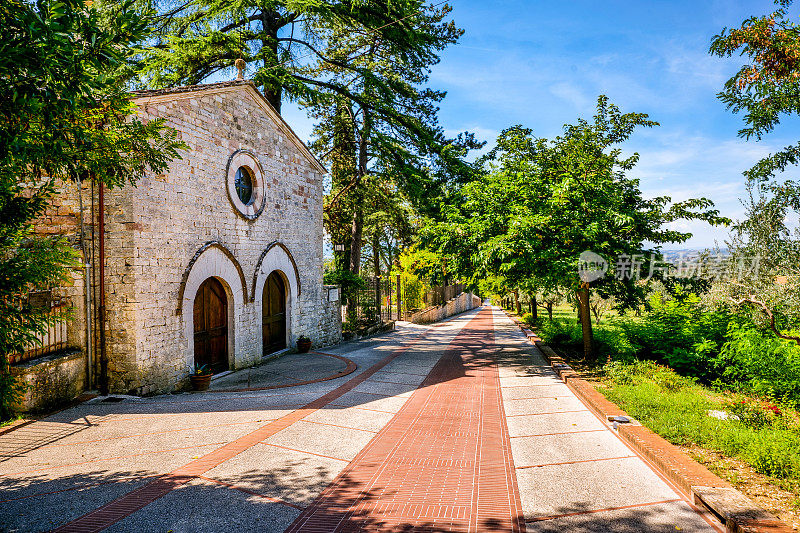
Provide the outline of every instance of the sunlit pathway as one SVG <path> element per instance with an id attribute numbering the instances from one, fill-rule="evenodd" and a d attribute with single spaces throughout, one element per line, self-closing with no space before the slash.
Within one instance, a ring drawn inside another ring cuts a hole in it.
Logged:
<path id="1" fill-rule="evenodd" d="M 498 349 L 495 355 L 500 366 L 500 382 L 510 436 L 513 457 L 527 531 L 532 532 L 695 532 L 716 531 L 714 527 L 695 510 L 686 499 L 675 491 L 630 448 L 620 440 L 606 422 L 598 418 L 578 399 L 545 362 L 538 350 L 528 342 L 525 336 L 501 310 L 495 309 L 495 342 Z"/>
<path id="2" fill-rule="evenodd" d="M 277 389 L 172 395 L 110 403 L 85 403 L 0 437 L 0 531 L 242 532 L 323 531 L 611 531 L 706 532 L 714 529 L 562 384 L 510 320 L 499 310 L 487 306 L 433 326 L 403 325 L 394 333 L 325 350 L 358 366 L 352 373 L 324 381 Z M 302 379 L 285 360 L 289 378 Z"/>
<path id="3" fill-rule="evenodd" d="M 485 308 L 465 326 L 419 388 L 398 413 L 322 494 L 295 522 L 287 531 L 362 531 L 401 530 L 412 527 L 426 531 L 520 531 L 521 510 L 510 452 L 508 433 L 504 418 L 497 368 L 493 360 L 492 310 Z"/>

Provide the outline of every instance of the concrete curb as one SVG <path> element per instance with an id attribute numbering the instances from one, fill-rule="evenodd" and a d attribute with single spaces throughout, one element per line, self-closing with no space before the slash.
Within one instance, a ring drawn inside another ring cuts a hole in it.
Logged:
<path id="1" fill-rule="evenodd" d="M 711 512 L 722 522 L 729 533 L 788 533 L 795 530 L 757 505 L 743 494 L 688 456 L 676 446 L 670 443 L 644 426 L 639 425 L 620 424 L 617 431 L 621 439 L 644 457 L 667 479 L 686 495 L 694 504 Z M 559 376 L 567 385 L 592 411 L 604 420 L 619 416 L 631 417 L 617 405 L 607 399 L 587 381 L 582 379 L 566 362 L 522 323 L 508 315 L 526 335 L 529 341 L 537 347 Z"/>
<path id="2" fill-rule="evenodd" d="M 15 421 L 0 429 L 0 435 L 6 434 L 63 411 L 97 397 L 98 394 L 90 392 L 85 392 L 78 396 L 71 401 L 58 408 L 51 411 L 33 414 L 30 416 Z"/>
<path id="3" fill-rule="evenodd" d="M 345 362 L 346 366 L 344 370 L 319 378 L 290 383 L 271 386 L 259 387 L 234 388 L 199 391 L 193 391 L 193 393 L 219 393 L 242 392 L 250 392 L 295 387 L 324 382 L 346 376 L 354 372 L 358 367 L 356 363 L 349 359 L 343 356 L 315 351 L 311 351 L 310 354 L 331 357 Z"/>

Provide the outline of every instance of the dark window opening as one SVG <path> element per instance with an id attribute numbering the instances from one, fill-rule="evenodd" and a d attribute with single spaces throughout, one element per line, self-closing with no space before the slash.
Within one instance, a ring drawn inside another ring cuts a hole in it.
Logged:
<path id="1" fill-rule="evenodd" d="M 236 171 L 235 182 L 235 189 L 240 200 L 246 205 L 250 205 L 254 202 L 253 193 L 253 177 L 251 171 L 245 167 L 241 167 Z"/>

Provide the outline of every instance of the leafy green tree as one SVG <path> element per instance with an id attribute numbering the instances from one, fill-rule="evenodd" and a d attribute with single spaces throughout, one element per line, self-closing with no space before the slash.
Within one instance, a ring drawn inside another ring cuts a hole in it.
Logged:
<path id="1" fill-rule="evenodd" d="M 742 138 L 760 140 L 777 126 L 783 116 L 800 114 L 800 26 L 790 21 L 788 9 L 793 0 L 776 0 L 777 10 L 767 15 L 747 18 L 739 28 L 724 28 L 721 33 L 713 38 L 710 50 L 711 54 L 726 58 L 738 52 L 750 61 L 726 82 L 718 97 L 734 113 L 744 112 L 744 127 L 738 132 Z M 748 180 L 761 181 L 768 180 L 800 160 L 800 143 L 786 148 L 765 158 L 744 174 Z"/>
<path id="2" fill-rule="evenodd" d="M 771 329 L 776 336 L 800 343 L 800 334 L 785 332 L 800 329 L 800 229 L 790 227 L 791 214 L 800 212 L 800 188 L 793 182 L 778 183 L 766 182 L 757 183 L 750 181 L 748 185 L 749 193 L 746 203 L 746 218 L 736 223 L 727 244 L 731 253 L 729 260 L 729 275 L 722 279 L 720 284 L 728 297 L 738 306 L 748 305 L 755 313 L 752 318 L 758 323 Z"/>
<path id="3" fill-rule="evenodd" d="M 725 283 L 728 294 L 740 305 L 748 304 L 764 317 L 775 334 L 800 343 L 800 337 L 786 334 L 780 330 L 800 328 L 800 233 L 787 222 L 800 211 L 800 185 L 796 180 L 786 179 L 783 174 L 800 162 L 800 144 L 794 144 L 764 158 L 744 172 L 748 193 L 746 218 L 736 224 L 729 244 L 736 276 Z M 727 82 L 718 96 L 734 113 L 744 112 L 744 127 L 738 132 L 742 138 L 760 140 L 776 128 L 784 117 L 800 114 L 800 26 L 788 19 L 791 0 L 776 0 L 777 9 L 769 14 L 747 18 L 739 28 L 725 29 L 711 41 L 711 53 L 723 58 L 738 53 L 749 60 Z M 752 268 L 753 259 L 758 260 L 757 269 Z"/>
<path id="4" fill-rule="evenodd" d="M 279 113 L 283 99 L 314 101 L 321 90 L 332 91 L 353 101 L 357 99 L 346 85 L 319 72 L 346 71 L 365 76 L 370 75 L 353 62 L 353 58 L 338 54 L 328 41 L 335 32 L 380 41 L 385 50 L 409 63 L 432 63 L 435 57 L 429 46 L 440 40 L 450 40 L 462 33 L 451 23 L 437 24 L 450 9 L 446 4 L 438 9 L 429 8 L 420 0 L 379 1 L 345 0 L 245 0 L 235 1 L 193 0 L 178 2 L 167 0 L 140 0 L 147 10 L 156 9 L 158 36 L 143 49 L 143 73 L 148 84 L 156 87 L 199 83 L 233 67 L 235 60 L 241 57 L 246 61 L 252 78 Z"/>
<path id="5" fill-rule="evenodd" d="M 130 75 L 130 45 L 144 39 L 148 32 L 147 22 L 134 10 L 131 2 L 86 5 L 83 0 L 34 1 L 10 0 L 0 4 L 0 25 L 4 33 L 0 46 L 0 74 L 4 87 L 0 106 L 0 281 L 0 417 L 8 418 L 15 394 L 19 391 L 9 373 L 7 356 L 24 350 L 49 325 L 45 313 L 27 304 L 23 296 L 32 290 L 48 289 L 65 281 L 77 255 L 66 240 L 34 235 L 32 223 L 46 210 L 49 198 L 57 192 L 58 180 L 80 182 L 93 179 L 112 187 L 134 182 L 144 171 L 162 172 L 181 144 L 175 141 L 175 135 L 158 120 L 145 124 L 131 116 L 134 110 L 125 87 Z"/>
<path id="6" fill-rule="evenodd" d="M 551 140 L 536 138 L 529 129 L 517 125 L 502 132 L 496 148 L 485 159 L 487 171 L 482 177 L 463 187 L 464 203 L 445 208 L 445 220 L 430 227 L 427 236 L 432 246 L 448 255 L 460 271 L 474 279 L 489 276 L 502 276 L 513 287 L 519 286 L 518 280 L 533 278 L 545 289 L 564 287 L 575 293 L 580 303 L 585 355 L 591 355 L 592 347 L 589 288 L 594 286 L 605 296 L 634 290 L 633 279 L 618 280 L 612 274 L 595 281 L 582 280 L 578 274 L 581 252 L 592 251 L 613 264 L 618 257 L 657 254 L 657 249 L 647 246 L 686 241 L 691 234 L 667 228 L 666 224 L 681 219 L 700 219 L 715 224 L 726 223 L 707 199 L 692 199 L 675 203 L 667 196 L 645 199 L 641 193 L 638 180 L 627 176 L 639 159 L 638 153 L 624 158 L 620 147 L 638 127 L 657 126 L 645 114 L 623 113 L 604 96 L 599 96 L 596 115 L 591 122 L 581 119 L 575 124 L 564 126 L 564 133 Z"/>
<path id="7" fill-rule="evenodd" d="M 177 4 L 169 0 L 139 0 L 144 5 L 157 11 L 158 37 L 143 47 L 141 62 L 144 83 L 151 86 L 199 83 L 231 68 L 238 57 L 245 59 L 250 75 L 279 113 L 283 100 L 299 101 L 318 122 L 313 149 L 331 168 L 332 183 L 325 207 L 325 225 L 335 245 L 335 265 L 358 276 L 361 268 L 366 222 L 371 217 L 369 200 L 388 188 L 401 192 L 415 208 L 431 210 L 444 190 L 439 184 L 467 170 L 462 161 L 464 146 L 477 144 L 470 135 L 449 141 L 436 122 L 437 106 L 444 94 L 425 88 L 430 67 L 439 61 L 439 51 L 457 40 L 463 32 L 446 18 L 451 9 L 448 4 L 429 6 L 419 0 L 385 1 L 341 0 L 247 0 L 241 1 L 191 0 Z"/>
<path id="8" fill-rule="evenodd" d="M 315 78 L 325 77 L 329 82 L 346 86 L 351 96 L 346 97 L 331 87 L 320 90 L 314 99 L 301 99 L 318 121 L 312 147 L 331 168 L 331 189 L 325 204 L 325 225 L 335 245 L 334 256 L 338 268 L 348 268 L 353 275 L 360 275 L 363 266 L 376 276 L 391 270 L 401 248 L 409 245 L 422 215 L 435 209 L 444 189 L 443 184 L 452 177 L 453 171 L 462 172 L 468 167 L 461 159 L 467 148 L 477 145 L 472 136 L 464 135 L 456 139 L 446 139 L 437 121 L 437 105 L 445 94 L 425 88 L 430 66 L 438 61 L 438 52 L 457 39 L 461 31 L 442 22 L 448 9 L 418 20 L 418 31 L 428 37 L 415 47 L 426 50 L 426 54 L 408 55 L 405 48 L 381 39 L 377 33 L 353 32 L 344 26 L 325 29 L 326 56 L 338 58 L 335 65 L 319 62 L 307 75 Z M 371 264 L 365 262 L 365 251 L 371 252 Z M 353 68 L 342 68 L 343 63 Z"/>

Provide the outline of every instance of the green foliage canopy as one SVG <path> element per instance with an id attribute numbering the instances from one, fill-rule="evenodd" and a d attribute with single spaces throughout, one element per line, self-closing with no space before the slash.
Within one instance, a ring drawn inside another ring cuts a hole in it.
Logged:
<path id="1" fill-rule="evenodd" d="M 749 269 L 745 275 L 726 283 L 727 295 L 739 302 L 750 301 L 756 315 L 775 316 L 775 334 L 785 335 L 778 330 L 800 327 L 800 228 L 791 224 L 792 216 L 800 212 L 800 184 L 795 180 L 784 179 L 783 173 L 800 162 L 800 144 L 794 144 L 766 157 L 744 172 L 748 194 L 744 202 L 747 209 L 746 217 L 737 223 L 728 243 L 734 264 L 757 261 L 758 269 Z M 737 28 L 725 28 L 712 41 L 710 52 L 723 58 L 738 53 L 749 61 L 728 80 L 718 96 L 734 113 L 743 112 L 744 126 L 739 132 L 740 137 L 759 140 L 779 126 L 782 118 L 800 114 L 800 26 L 788 19 L 792 0 L 776 0 L 777 10 L 766 15 L 749 17 Z"/>
<path id="2" fill-rule="evenodd" d="M 461 275 L 477 279 L 500 275 L 509 287 L 519 287 L 532 278 L 541 288 L 580 287 L 578 272 L 579 255 L 586 250 L 594 251 L 611 263 L 612 275 L 615 259 L 621 255 L 650 255 L 646 243 L 657 246 L 664 243 L 685 242 L 691 234 L 671 229 L 665 225 L 680 219 L 701 219 L 717 225 L 728 222 L 712 206 L 712 201 L 702 198 L 673 203 L 669 197 L 643 198 L 638 180 L 627 176 L 639 159 L 638 153 L 625 157 L 620 147 L 637 128 L 657 126 L 643 113 L 623 113 L 604 96 L 599 96 L 594 119 L 565 126 L 563 133 L 552 140 L 536 138 L 530 129 L 517 125 L 502 132 L 495 148 L 482 160 L 487 172 L 461 189 L 463 203 L 444 207 L 445 220 L 430 226 L 426 234 L 427 242 L 447 256 Z M 596 285 L 608 292 L 616 292 L 618 301 L 629 302 L 636 289 L 632 280 L 619 281 L 608 275 Z"/>
<path id="3" fill-rule="evenodd" d="M 100 3 L 88 7 L 82 0 L 38 1 L 9 0 L 0 4 L 0 25 L 5 33 L 0 43 L 0 78 L 5 86 L 0 101 L 0 288 L 0 408 L 0 416 L 8 417 L 10 385 L 6 355 L 21 352 L 48 324 L 43 312 L 27 306 L 22 296 L 29 291 L 50 288 L 65 281 L 77 255 L 66 240 L 32 234 L 32 222 L 46 210 L 49 197 L 56 193 L 58 181 L 96 179 L 111 187 L 134 182 L 144 171 L 163 171 L 181 146 L 159 120 L 144 124 L 131 116 L 133 109 L 125 86 L 130 74 L 130 46 L 146 37 L 148 30 L 147 21 L 137 14 L 130 1 L 107 6 Z"/>

